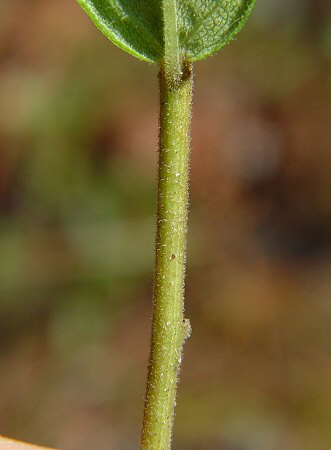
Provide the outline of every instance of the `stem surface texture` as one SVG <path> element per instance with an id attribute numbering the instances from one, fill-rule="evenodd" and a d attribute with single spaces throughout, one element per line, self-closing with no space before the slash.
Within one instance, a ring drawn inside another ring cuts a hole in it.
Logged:
<path id="1" fill-rule="evenodd" d="M 170 450 L 171 440 L 176 399 L 176 389 L 179 375 L 183 344 L 190 333 L 190 325 L 188 320 L 184 319 L 184 288 L 185 274 L 188 201 L 189 162 L 192 85 L 192 74 L 190 66 L 185 72 L 180 82 L 174 87 L 167 82 L 162 71 L 160 73 L 160 120 L 158 204 L 156 248 L 156 261 L 154 279 L 153 317 L 151 350 L 145 403 L 141 450 Z"/>

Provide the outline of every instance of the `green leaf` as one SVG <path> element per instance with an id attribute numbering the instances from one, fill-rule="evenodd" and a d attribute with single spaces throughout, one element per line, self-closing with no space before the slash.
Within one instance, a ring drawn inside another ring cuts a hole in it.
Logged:
<path id="1" fill-rule="evenodd" d="M 131 54 L 143 60 L 150 62 L 161 62 L 163 55 L 163 25 L 162 0 L 77 0 L 98 28 L 116 45 Z"/>
<path id="2" fill-rule="evenodd" d="M 116 45 L 133 55 L 145 61 L 162 63 L 168 57 L 172 62 L 177 60 L 194 61 L 202 59 L 216 52 L 230 41 L 242 27 L 255 4 L 255 0 L 77 0 L 99 29 Z M 167 46 L 172 51 L 176 50 L 177 54 L 167 55 Z"/>
<path id="3" fill-rule="evenodd" d="M 180 46 L 189 62 L 203 59 L 215 53 L 230 41 L 240 30 L 246 21 L 255 4 L 255 0 L 178 0 L 178 29 Z"/>

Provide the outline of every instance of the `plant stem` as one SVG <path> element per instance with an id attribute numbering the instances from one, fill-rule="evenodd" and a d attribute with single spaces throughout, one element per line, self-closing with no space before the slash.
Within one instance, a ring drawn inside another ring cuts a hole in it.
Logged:
<path id="1" fill-rule="evenodd" d="M 182 72 L 182 63 L 178 40 L 177 17 L 177 11 L 176 0 L 163 0 L 163 9 L 164 31 L 165 61 L 164 59 L 165 73 L 165 77 L 168 83 L 175 85 L 181 80 Z"/>
<path id="2" fill-rule="evenodd" d="M 189 161 L 192 85 L 192 75 L 191 66 L 185 70 L 181 80 L 175 88 L 165 81 L 164 72 L 160 71 L 160 120 L 158 201 L 155 272 L 154 277 L 154 296 L 151 350 L 148 375 L 141 446 L 141 450 L 170 450 L 176 398 L 176 389 L 179 375 L 183 344 L 190 333 L 190 325 L 188 320 L 184 319 L 184 292 L 188 203 Z"/>

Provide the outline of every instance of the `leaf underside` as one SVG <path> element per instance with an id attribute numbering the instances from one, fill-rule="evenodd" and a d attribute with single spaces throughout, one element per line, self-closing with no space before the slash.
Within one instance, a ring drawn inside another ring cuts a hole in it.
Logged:
<path id="1" fill-rule="evenodd" d="M 163 5 L 163 0 L 77 0 L 95 24 L 113 43 L 129 53 L 145 61 L 162 63 L 164 58 Z M 178 40 L 179 47 L 182 59 L 188 61 L 200 60 L 215 53 L 228 43 L 242 27 L 255 4 L 255 0 L 176 0 Z"/>

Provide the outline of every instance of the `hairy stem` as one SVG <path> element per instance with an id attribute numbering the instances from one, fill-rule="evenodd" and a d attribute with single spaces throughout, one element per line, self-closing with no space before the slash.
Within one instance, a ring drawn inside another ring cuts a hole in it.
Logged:
<path id="1" fill-rule="evenodd" d="M 191 66 L 185 70 L 182 79 L 175 88 L 171 88 L 160 71 L 160 126 L 158 203 L 156 249 L 156 261 L 154 279 L 154 301 L 151 350 L 146 395 L 141 446 L 141 450 L 170 450 L 176 397 L 176 389 L 179 375 L 183 344 L 190 333 L 189 321 L 184 319 L 184 290 L 188 204 L 189 158 L 192 86 Z"/>

